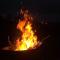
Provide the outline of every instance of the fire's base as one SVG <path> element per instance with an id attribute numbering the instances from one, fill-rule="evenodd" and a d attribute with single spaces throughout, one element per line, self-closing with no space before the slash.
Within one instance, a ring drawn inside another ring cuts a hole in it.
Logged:
<path id="1" fill-rule="evenodd" d="M 41 60 L 42 58 L 42 53 L 41 55 L 42 51 L 41 47 L 39 48 L 34 50 L 22 51 L 0 51 L 0 60 Z"/>

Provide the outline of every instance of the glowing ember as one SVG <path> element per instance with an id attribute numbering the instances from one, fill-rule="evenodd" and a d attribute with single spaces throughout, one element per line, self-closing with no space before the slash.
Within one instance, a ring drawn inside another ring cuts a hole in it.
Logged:
<path id="1" fill-rule="evenodd" d="M 23 19 L 22 20 L 18 22 L 17 27 L 18 30 L 22 32 L 22 34 L 16 41 L 16 47 L 15 51 L 21 51 L 25 50 L 34 49 L 41 44 L 39 43 L 41 42 L 37 41 L 37 37 L 32 29 L 32 22 L 30 22 L 34 19 L 28 14 L 28 10 L 23 11 L 22 9 L 20 13 L 23 14 Z M 20 38 L 21 36 L 21 40 Z"/>

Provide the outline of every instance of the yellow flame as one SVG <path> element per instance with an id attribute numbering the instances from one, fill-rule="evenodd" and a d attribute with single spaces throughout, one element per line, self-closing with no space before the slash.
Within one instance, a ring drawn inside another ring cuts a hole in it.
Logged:
<path id="1" fill-rule="evenodd" d="M 32 23 L 30 22 L 31 18 L 31 16 L 27 15 L 29 14 L 25 12 L 23 16 L 24 16 L 24 19 L 18 22 L 17 26 L 17 30 L 18 29 L 22 32 L 21 39 L 20 41 L 20 36 L 16 41 L 16 47 L 15 51 L 20 51 L 32 49 L 36 48 L 37 44 L 38 46 L 40 42 L 38 40 L 37 42 L 37 37 L 32 29 Z M 23 12 L 23 11 L 22 10 L 22 12 Z M 25 15 L 26 15 L 26 16 L 25 17 Z"/>

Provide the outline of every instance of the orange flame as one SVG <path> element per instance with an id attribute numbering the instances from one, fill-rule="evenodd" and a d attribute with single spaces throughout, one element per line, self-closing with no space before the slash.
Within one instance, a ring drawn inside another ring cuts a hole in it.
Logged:
<path id="1" fill-rule="evenodd" d="M 31 49 L 35 49 L 39 44 L 40 46 L 40 41 L 37 41 L 37 37 L 32 29 L 32 24 L 31 20 L 33 20 L 33 18 L 28 14 L 28 10 L 22 11 L 24 10 L 21 10 L 21 14 L 23 14 L 23 20 L 19 21 L 17 25 L 17 29 L 20 29 L 18 30 L 22 32 L 21 38 L 20 40 L 20 36 L 16 41 L 16 47 L 15 51 L 22 51 Z"/>

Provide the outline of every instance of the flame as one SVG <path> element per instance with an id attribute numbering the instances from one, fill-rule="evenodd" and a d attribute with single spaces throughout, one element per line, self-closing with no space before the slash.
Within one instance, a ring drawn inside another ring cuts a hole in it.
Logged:
<path id="1" fill-rule="evenodd" d="M 15 51 L 22 51 L 31 49 L 35 49 L 40 43 L 40 41 L 37 41 L 37 35 L 35 35 L 35 33 L 32 29 L 32 22 L 30 22 L 34 19 L 31 17 L 32 16 L 28 14 L 28 10 L 22 11 L 21 9 L 21 13 L 23 13 L 23 19 L 21 21 L 20 19 L 17 25 L 17 29 L 22 32 L 22 34 L 16 41 L 16 47 Z M 21 38 L 21 39 L 20 40 L 20 38 Z"/>

